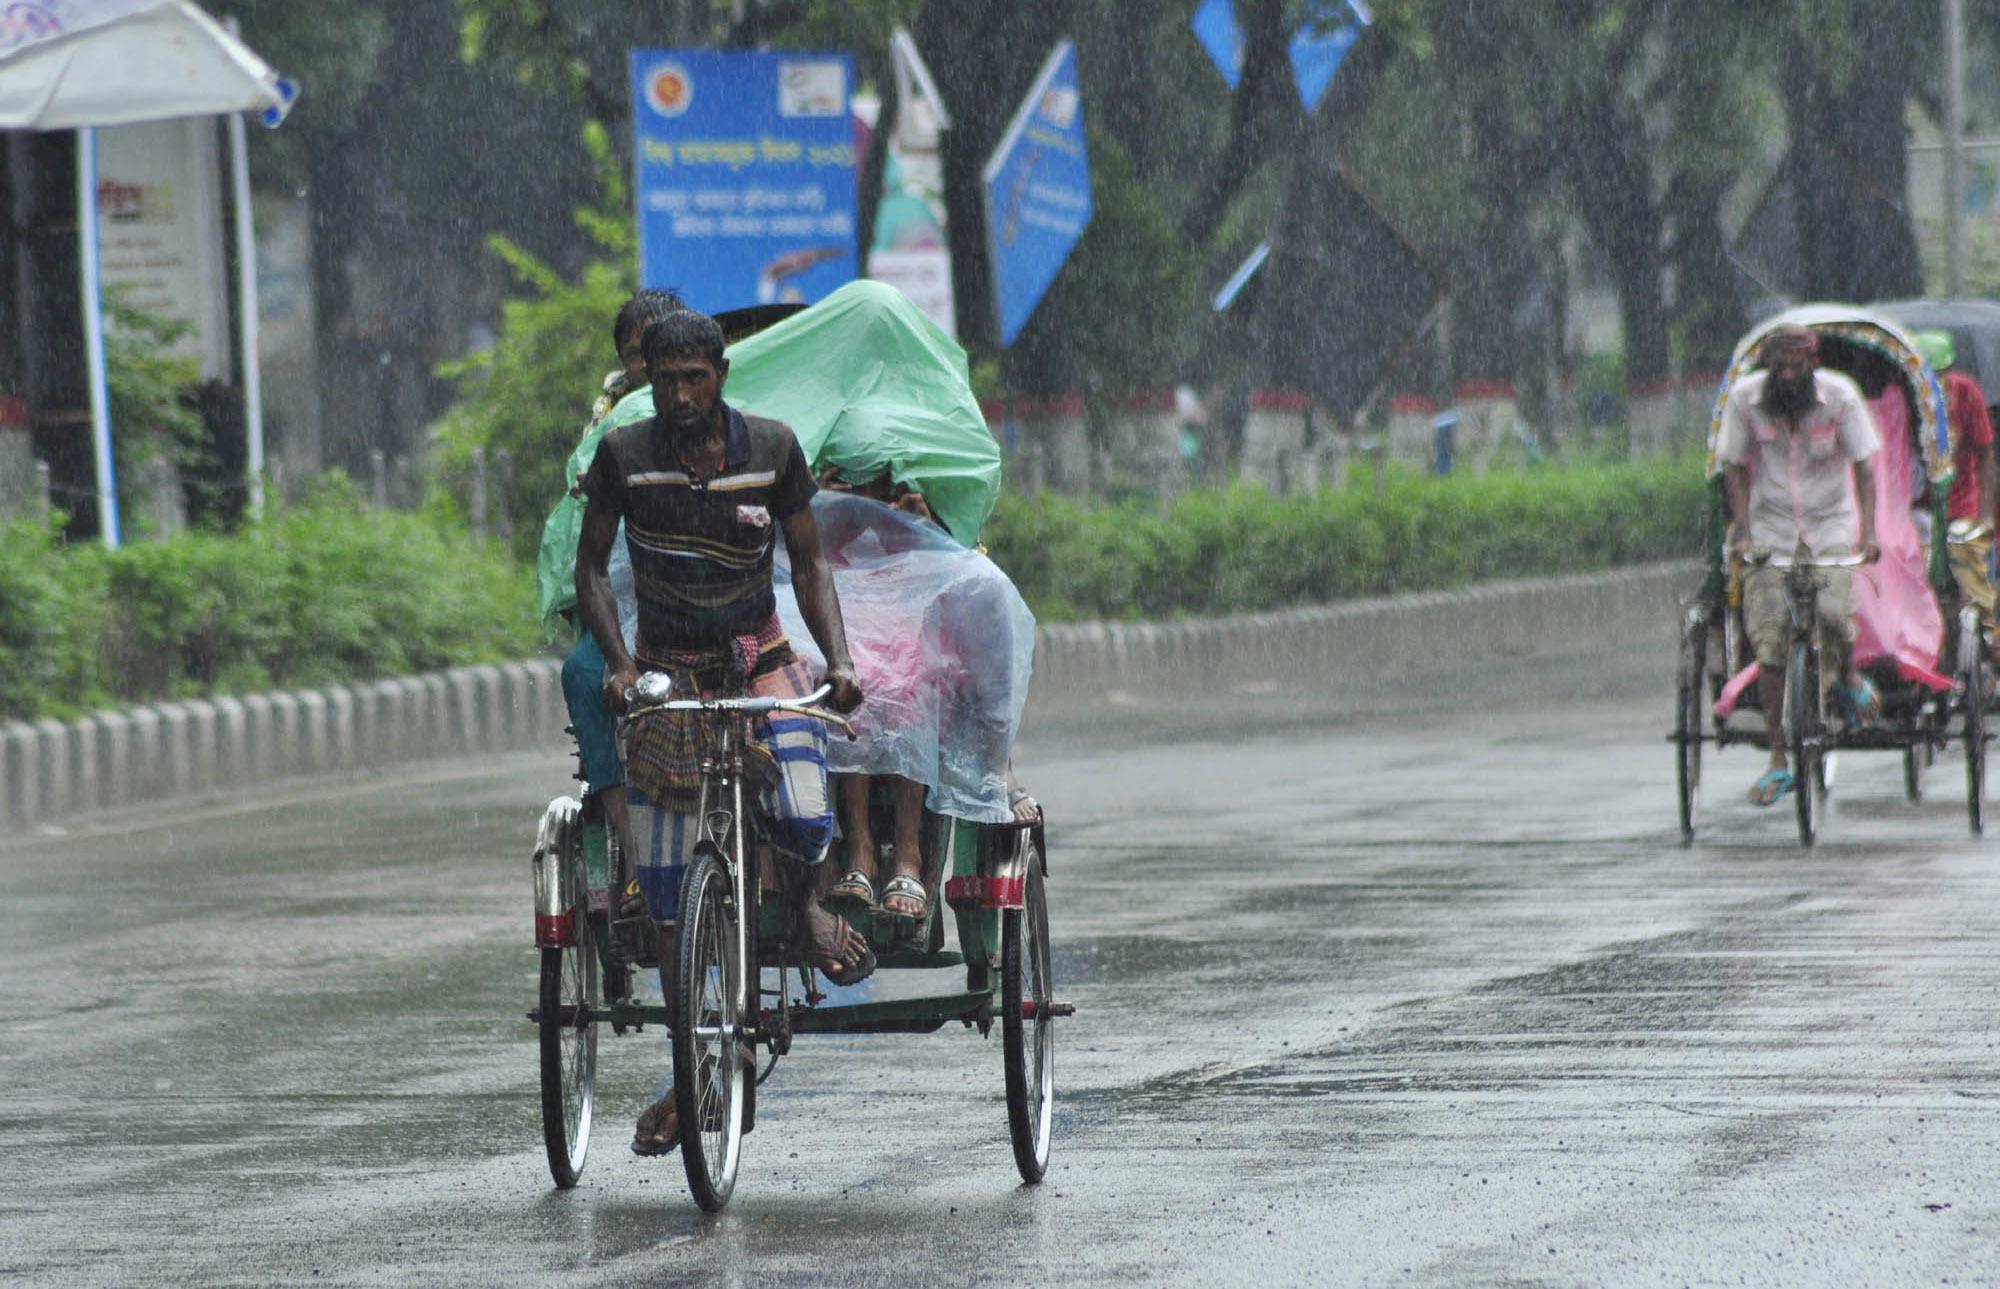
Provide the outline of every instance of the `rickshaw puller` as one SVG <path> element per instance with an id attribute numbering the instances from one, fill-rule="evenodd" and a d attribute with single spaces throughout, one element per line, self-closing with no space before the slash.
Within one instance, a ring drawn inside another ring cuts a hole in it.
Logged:
<path id="1" fill-rule="evenodd" d="M 587 499 L 576 565 L 578 614 L 606 659 L 605 705 L 620 714 L 645 662 L 650 669 L 686 671 L 690 657 L 748 658 L 747 673 L 753 693 L 808 692 L 802 668 L 777 624 L 772 568 L 774 538 L 784 535 L 802 616 L 827 662 L 831 706 L 852 711 L 863 698 L 850 661 L 839 606 L 808 502 L 816 488 L 794 434 L 780 422 L 742 415 L 721 400 L 729 366 L 721 328 L 708 316 L 683 311 L 648 325 L 641 340 L 655 403 L 655 416 L 618 427 L 605 436 L 582 483 Z M 790 734 L 774 733 L 782 815 L 772 823 L 794 850 L 824 852 L 833 828 L 823 751 L 789 743 Z M 865 977 L 874 960 L 867 941 L 808 894 L 805 912 L 817 966 L 838 984 Z M 607 569 L 612 542 L 623 520 L 639 608 L 637 657 L 625 647 Z M 635 848 L 652 915 L 659 923 L 662 976 L 671 962 L 675 854 L 653 865 Z M 669 1095 L 642 1114 L 633 1147 L 642 1154 L 667 1150 L 678 1137 Z M 682 825 L 671 830 L 676 838 L 696 831 Z"/>
<path id="2" fill-rule="evenodd" d="M 1846 375 L 1818 368 L 1816 338 L 1808 328 L 1791 324 L 1773 331 L 1763 343 L 1764 368 L 1738 380 L 1728 393 L 1716 448 L 1735 534 L 1735 554 L 1746 559 L 1756 550 L 1788 554 L 1802 545 L 1818 559 L 1853 554 L 1857 532 L 1863 562 L 1876 560 L 1874 456 L 1881 442 L 1860 390 Z M 1790 611 L 1783 571 L 1767 563 L 1751 566 L 1744 586 L 1744 616 L 1759 664 L 1759 694 L 1768 731 L 1769 767 L 1748 792 L 1751 803 L 1767 807 L 1794 787 L 1786 753 L 1783 716 Z M 1840 697 L 1855 720 L 1872 720 L 1879 705 L 1873 688 L 1854 663 L 1855 601 L 1849 568 L 1816 569 L 1824 647 L 1840 657 Z"/>

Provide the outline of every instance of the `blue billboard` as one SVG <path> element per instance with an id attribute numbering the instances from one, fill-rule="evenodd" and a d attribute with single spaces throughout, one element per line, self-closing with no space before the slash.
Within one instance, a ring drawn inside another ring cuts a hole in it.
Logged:
<path id="1" fill-rule="evenodd" d="M 701 50 L 633 50 L 631 60 L 635 131 L 635 188 L 642 286 L 676 289 L 692 307 L 711 313 L 763 303 L 816 301 L 857 276 L 855 128 L 851 114 L 852 64 L 847 54 Z"/>
<path id="2" fill-rule="evenodd" d="M 1011 346 L 1093 217 L 1093 209 L 1084 124 L 1072 45 L 1065 40 L 1052 52 L 983 171 L 987 243 L 1002 344 Z"/>

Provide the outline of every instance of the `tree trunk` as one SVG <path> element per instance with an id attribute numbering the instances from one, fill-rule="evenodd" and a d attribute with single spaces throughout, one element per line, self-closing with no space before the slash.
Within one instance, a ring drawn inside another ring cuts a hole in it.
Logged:
<path id="1" fill-rule="evenodd" d="M 1687 364 L 1697 368 L 1719 368 L 1726 365 L 1746 324 L 1721 222 L 1722 185 L 1695 181 L 1683 175 L 1670 185 L 1665 212 L 1671 228 L 1670 262 L 1674 267 L 1676 288 L 1672 320 Z"/>
<path id="2" fill-rule="evenodd" d="M 998 339 L 985 228 L 982 168 L 1039 67 L 1064 30 L 1066 7 L 1047 0 L 934 0 L 924 6 L 913 26 L 913 35 L 954 121 L 943 141 L 948 230 L 959 337 L 969 347 L 994 348 Z"/>
<path id="3" fill-rule="evenodd" d="M 1854 46 L 1869 52 L 1866 62 L 1837 75 L 1817 55 L 1815 41 L 1793 40 L 1782 81 L 1791 145 L 1789 161 L 1802 270 L 1801 290 L 1806 298 L 1866 301 L 1921 293 L 1921 258 L 1907 207 L 1907 130 L 1903 121 L 1910 74 L 1894 16 L 1868 6 L 1854 6 Z"/>
<path id="4" fill-rule="evenodd" d="M 1248 176 L 1289 138 L 1296 137 L 1301 119 L 1287 55 L 1284 0 L 1238 0 L 1236 8 L 1244 37 L 1244 62 L 1232 101 L 1232 123 L 1229 141 L 1195 183 L 1194 196 L 1181 221 L 1182 238 L 1193 245 L 1205 246 L 1216 231 Z"/>
<path id="5" fill-rule="evenodd" d="M 1601 83 L 1590 104 L 1567 133 L 1561 159 L 1564 176 L 1595 242 L 1610 264 L 1618 292 L 1628 386 L 1654 383 L 1668 376 L 1670 352 L 1662 285 L 1662 217 L 1653 193 L 1647 146 L 1635 104 L 1616 101 L 1614 85 Z"/>

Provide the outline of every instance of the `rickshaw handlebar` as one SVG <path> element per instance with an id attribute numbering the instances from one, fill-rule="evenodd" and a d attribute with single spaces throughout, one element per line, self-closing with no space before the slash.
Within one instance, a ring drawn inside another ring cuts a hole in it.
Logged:
<path id="1" fill-rule="evenodd" d="M 662 673 L 649 673 L 638 686 L 626 691 L 627 717 L 652 710 L 706 712 L 714 713 L 731 712 L 753 716 L 766 715 L 776 712 L 789 712 L 821 720 L 840 729 L 851 738 L 855 735 L 852 726 L 841 714 L 816 706 L 832 692 L 831 684 L 823 684 L 809 695 L 796 698 L 761 696 L 738 698 L 648 700 L 648 678 Z M 662 685 L 658 692 L 671 692 Z"/>

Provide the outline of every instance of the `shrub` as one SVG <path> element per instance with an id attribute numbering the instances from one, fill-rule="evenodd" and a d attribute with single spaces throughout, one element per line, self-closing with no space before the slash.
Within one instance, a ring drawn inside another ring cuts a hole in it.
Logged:
<path id="1" fill-rule="evenodd" d="M 1436 478 L 1392 467 L 1379 494 L 1369 481 L 1307 497 L 1275 499 L 1253 487 L 1195 491 L 1178 498 L 1164 517 L 1154 502 L 1096 503 L 1052 494 L 1005 496 L 985 531 L 992 553 L 1042 619 L 1147 618 L 1254 611 L 1363 596 L 1448 588 L 1496 578 L 1550 575 L 1697 554 L 1707 493 L 1700 464 L 1685 459 Z"/>
<path id="2" fill-rule="evenodd" d="M 429 516 L 366 510 L 347 480 L 335 474 L 301 503 L 229 536 L 203 532 L 108 551 L 95 547 L 62 548 L 47 528 L 19 521 L 9 529 L 0 571 L 0 717 L 64 715 L 104 702 L 138 702 L 290 686 L 313 686 L 531 655 L 538 641 L 530 574 L 503 552 Z"/>

